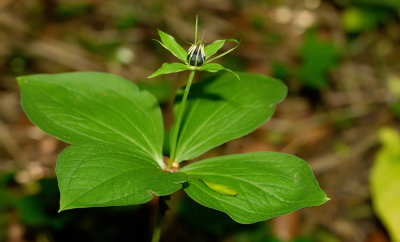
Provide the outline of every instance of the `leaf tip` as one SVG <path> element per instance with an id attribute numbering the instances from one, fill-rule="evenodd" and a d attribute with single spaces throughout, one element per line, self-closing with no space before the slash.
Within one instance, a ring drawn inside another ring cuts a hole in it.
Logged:
<path id="1" fill-rule="evenodd" d="M 229 69 L 225 68 L 228 72 L 235 76 L 238 80 L 239 81 L 241 81 L 240 76 L 235 72 Z"/>
<path id="2" fill-rule="evenodd" d="M 21 85 L 27 82 L 26 78 L 24 77 L 26 76 L 18 76 L 16 79 L 18 84 Z"/>
<path id="3" fill-rule="evenodd" d="M 69 208 L 64 207 L 66 206 L 61 205 L 61 204 L 60 202 L 60 207 L 58 211 L 58 213 L 60 213 L 68 209 Z"/>
<path id="4" fill-rule="evenodd" d="M 59 204 L 59 208 L 58 213 L 60 213 L 64 211 L 76 208 L 78 208 L 73 206 L 73 204 L 71 207 L 71 202 L 66 201 L 62 198 L 61 197 Z"/>
<path id="5" fill-rule="evenodd" d="M 234 73 L 236 77 L 238 80 L 238 81 L 242 81 L 241 80 L 238 74 L 236 73 Z"/>

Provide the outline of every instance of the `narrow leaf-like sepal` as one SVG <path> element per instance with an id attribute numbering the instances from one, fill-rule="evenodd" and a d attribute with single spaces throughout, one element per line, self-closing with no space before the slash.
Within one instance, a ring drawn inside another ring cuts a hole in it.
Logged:
<path id="1" fill-rule="evenodd" d="M 399 180 L 400 174 L 400 133 L 393 128 L 384 127 L 379 130 L 379 137 L 382 144 L 381 148 L 377 153 L 376 158 L 371 170 L 370 179 L 370 186 L 372 198 L 372 202 L 374 210 L 387 229 L 393 241 L 400 241 L 400 219 L 399 221 L 400 213 L 400 184 Z"/>
<path id="2" fill-rule="evenodd" d="M 319 186 L 309 166 L 302 160 L 294 156 L 275 152 L 259 152 L 251 153 L 216 157 L 194 163 L 182 168 L 181 171 L 186 173 L 190 177 L 188 185 L 184 186 L 185 192 L 195 201 L 207 207 L 215 209 L 226 213 L 237 222 L 246 224 L 258 222 L 289 213 L 301 208 L 320 205 L 329 200 Z M 202 180 L 213 184 L 213 186 L 208 185 Z M 222 184 L 223 186 L 215 186 L 215 184 Z"/>
<path id="3" fill-rule="evenodd" d="M 209 59 L 208 60 L 207 51 L 205 49 L 206 55 L 207 60 L 206 62 L 208 63 L 213 61 L 217 59 L 226 55 L 234 50 L 239 46 L 240 42 L 234 39 L 229 39 L 229 41 L 232 41 L 236 43 L 236 44 L 237 45 L 232 48 L 224 52 L 213 58 Z M 211 47 L 210 47 L 208 51 L 210 51 L 210 53 L 213 53 L 209 50 L 212 50 Z M 215 47 L 218 47 L 217 43 Z M 204 48 L 206 49 L 208 47 Z M 228 41 L 227 39 L 226 41 Z"/>
<path id="4" fill-rule="evenodd" d="M 205 47 L 205 52 L 206 58 L 208 58 L 215 54 L 222 48 L 226 41 L 230 41 L 235 43 L 237 44 L 240 42 L 235 39 L 226 39 L 224 40 L 217 40 L 210 44 Z"/>
<path id="5" fill-rule="evenodd" d="M 240 77 L 233 71 L 229 69 L 224 67 L 221 65 L 217 63 L 208 63 L 201 67 L 199 70 L 204 71 L 208 71 L 214 73 L 220 71 L 226 71 L 232 74 L 239 80 L 240 80 Z"/>
<path id="6" fill-rule="evenodd" d="M 152 75 L 148 76 L 148 78 L 152 78 L 160 75 L 174 73 L 184 71 L 189 69 L 187 66 L 187 65 L 180 63 L 164 63 L 159 69 L 155 71 Z"/>
<path id="7" fill-rule="evenodd" d="M 177 43 L 174 37 L 160 30 L 158 30 L 158 33 L 160 37 L 162 42 L 162 46 L 168 50 L 174 55 L 182 61 L 182 62 L 187 63 L 186 57 L 187 59 L 187 53 L 182 46 Z"/>

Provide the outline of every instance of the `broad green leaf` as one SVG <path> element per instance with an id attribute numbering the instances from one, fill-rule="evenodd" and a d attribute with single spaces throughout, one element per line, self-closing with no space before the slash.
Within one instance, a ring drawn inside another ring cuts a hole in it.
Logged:
<path id="1" fill-rule="evenodd" d="M 179 59 L 185 63 L 187 63 L 187 53 L 183 48 L 182 46 L 177 43 L 174 37 L 160 30 L 158 30 L 158 33 L 160 37 L 162 46 L 168 50 Z"/>
<path id="2" fill-rule="evenodd" d="M 208 58 L 215 54 L 222 48 L 226 41 L 230 41 L 238 44 L 239 42 L 235 39 L 227 39 L 223 40 L 217 40 L 212 43 L 208 45 L 204 48 L 206 58 Z"/>
<path id="3" fill-rule="evenodd" d="M 147 78 L 152 78 L 160 75 L 173 73 L 189 70 L 187 66 L 187 65 L 180 63 L 164 63 L 162 66 L 151 75 Z"/>
<path id="4" fill-rule="evenodd" d="M 226 71 L 232 74 L 239 80 L 240 80 L 240 78 L 236 73 L 229 69 L 224 67 L 221 65 L 217 63 L 208 63 L 203 66 L 199 68 L 199 70 L 204 71 L 208 71 L 214 73 L 220 71 Z"/>
<path id="5" fill-rule="evenodd" d="M 302 160 L 294 156 L 275 152 L 259 152 L 257 153 L 251 153 L 216 157 L 197 162 L 184 167 L 180 171 L 185 172 L 190 178 L 186 187 L 184 185 L 185 192 L 195 201 L 207 207 L 215 209 L 226 213 L 237 222 L 246 224 L 258 222 L 289 213 L 298 209 L 306 207 L 320 205 L 329 200 L 326 195 L 320 188 L 309 166 Z M 237 193 L 235 195 L 222 193 L 208 186 L 202 181 L 206 181 L 228 187 Z"/>
<path id="6" fill-rule="evenodd" d="M 192 159 L 212 148 L 222 144 L 228 141 L 242 136 L 248 134 L 267 121 L 272 115 L 275 109 L 275 105 L 284 99 L 287 90 L 285 85 L 281 81 L 261 75 L 243 73 L 239 73 L 240 81 L 231 74 L 225 74 L 207 79 L 194 84 L 191 88 L 188 99 L 179 133 L 176 152 L 176 162 Z M 175 101 L 174 109 L 175 117 L 179 109 L 183 90 L 180 90 Z M 177 128 L 173 125 L 173 129 Z"/>
<path id="7" fill-rule="evenodd" d="M 111 74 L 83 72 L 50 75 L 46 74 L 19 77 L 18 81 L 21 91 L 21 103 L 24 110 L 31 121 L 44 131 L 67 143 L 78 145 L 90 143 L 95 143 L 127 150 L 147 156 L 164 167 L 162 156 L 163 132 L 163 123 L 160 109 L 154 96 L 146 91 L 141 91 L 133 84 L 126 80 Z"/>
<path id="8" fill-rule="evenodd" d="M 150 158 L 146 157 L 132 151 L 126 151 L 106 146 L 90 144 L 77 146 L 73 145 L 65 149 L 59 156 L 57 163 L 56 171 L 61 195 L 60 202 L 60 211 L 75 208 L 128 205 L 145 203 L 153 198 L 152 194 L 160 196 L 168 195 L 180 189 L 183 182 L 187 181 L 187 176 L 183 173 L 172 173 L 162 171 L 159 165 Z"/>
<path id="9" fill-rule="evenodd" d="M 376 157 L 376 160 L 372 168 L 371 177 L 370 176 L 373 206 L 376 212 L 389 232 L 392 239 L 392 241 L 400 241 L 400 193 L 400 135 L 396 130 L 389 128 L 384 128 L 380 130 L 380 138 L 383 146 L 379 151 Z"/>

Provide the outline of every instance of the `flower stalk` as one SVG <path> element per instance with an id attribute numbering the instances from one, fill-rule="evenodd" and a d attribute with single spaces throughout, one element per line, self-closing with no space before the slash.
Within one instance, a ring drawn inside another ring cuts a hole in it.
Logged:
<path id="1" fill-rule="evenodd" d="M 175 127 L 172 131 L 173 131 L 171 139 L 171 144 L 170 159 L 168 165 L 168 169 L 171 169 L 176 156 L 176 151 L 178 138 L 178 134 L 180 129 L 180 127 L 185 109 L 187 99 L 193 79 L 195 74 L 195 70 L 192 70 L 189 75 L 180 107 L 178 115 L 176 120 L 174 121 L 176 122 Z"/>

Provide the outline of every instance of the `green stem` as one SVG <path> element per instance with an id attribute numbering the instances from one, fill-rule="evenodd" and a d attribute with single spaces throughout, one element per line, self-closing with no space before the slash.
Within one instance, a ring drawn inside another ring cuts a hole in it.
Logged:
<path id="1" fill-rule="evenodd" d="M 160 237 L 161 233 L 161 223 L 162 219 L 160 213 L 157 214 L 156 224 L 154 226 L 152 238 L 152 242 L 159 242 Z"/>
<path id="2" fill-rule="evenodd" d="M 152 240 L 150 241 L 155 242 L 159 242 L 160 237 L 161 233 L 162 225 L 162 221 L 164 217 L 164 215 L 168 207 L 167 206 L 166 201 L 168 198 L 168 196 L 164 197 L 165 196 L 160 196 L 159 198 L 157 210 L 157 216 L 155 224 L 153 229 Z"/>
<path id="3" fill-rule="evenodd" d="M 186 87 L 184 93 L 183 99 L 182 99 L 179 112 L 177 118 L 175 122 L 176 122 L 174 126 L 171 142 L 171 147 L 170 158 L 168 166 L 169 169 L 173 168 L 172 167 L 172 163 L 174 162 L 176 155 L 177 141 L 178 135 L 184 112 L 188 94 L 194 77 L 195 71 L 191 71 L 187 81 Z"/>

